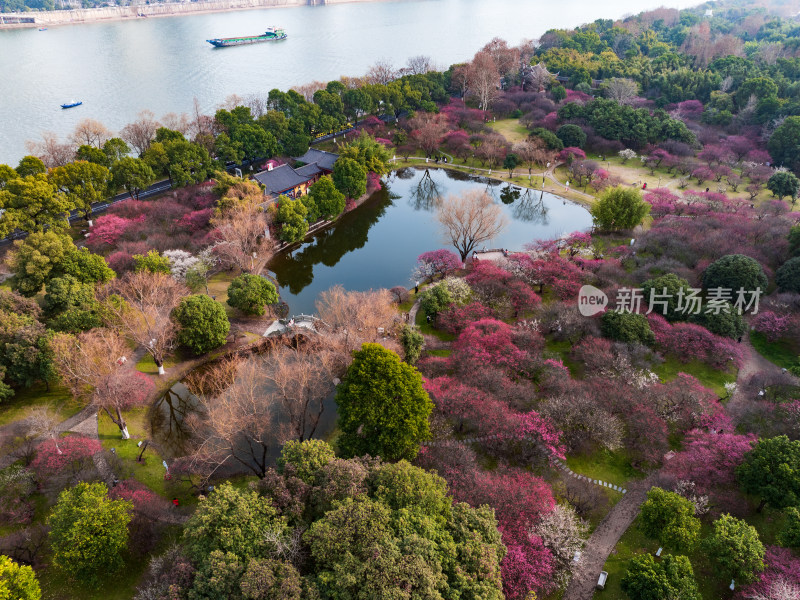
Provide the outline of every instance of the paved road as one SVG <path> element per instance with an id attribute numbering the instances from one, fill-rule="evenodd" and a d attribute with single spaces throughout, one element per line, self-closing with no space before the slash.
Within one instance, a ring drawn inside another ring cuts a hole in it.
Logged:
<path id="1" fill-rule="evenodd" d="M 167 179 L 156 183 L 139 193 L 139 198 L 143 199 L 157 195 L 165 192 L 172 187 Z M 92 207 L 92 213 L 97 214 L 104 212 L 107 208 L 116 203 L 130 198 L 130 194 L 126 192 L 112 197 L 102 202 L 95 203 Z M 17 230 L 13 233 L 5 238 L 0 239 L 0 247 L 7 245 L 18 239 L 22 239 L 27 236 L 27 232 Z M 72 211 L 69 218 L 70 224 L 83 218 L 83 214 L 77 211 Z"/>

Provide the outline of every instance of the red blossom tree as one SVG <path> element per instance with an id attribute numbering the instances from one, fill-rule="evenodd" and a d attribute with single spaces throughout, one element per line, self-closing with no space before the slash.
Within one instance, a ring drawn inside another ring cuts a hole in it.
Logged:
<path id="1" fill-rule="evenodd" d="M 455 335 L 460 334 L 466 326 L 476 321 L 484 319 L 493 319 L 497 317 L 496 312 L 491 308 L 484 305 L 479 302 L 472 302 L 463 306 L 451 305 L 446 311 L 440 312 L 437 318 L 437 325 L 446 331 Z"/>
<path id="2" fill-rule="evenodd" d="M 740 435 L 734 432 L 705 432 L 698 429 L 689 432 L 684 443 L 684 449 L 667 464 L 666 471 L 679 479 L 692 481 L 705 491 L 718 487 L 730 486 L 734 483 L 736 467 L 743 462 L 744 454 L 752 449 L 752 444 L 757 440 L 753 434 Z"/>
<path id="3" fill-rule="evenodd" d="M 37 447 L 35 459 L 31 462 L 31 467 L 37 474 L 41 480 L 52 476 L 63 471 L 76 471 L 85 467 L 86 461 L 90 460 L 92 456 L 102 450 L 99 440 L 78 435 L 72 435 L 63 438 L 51 439 L 44 441 Z"/>
<path id="4" fill-rule="evenodd" d="M 451 251 L 444 249 L 426 252 L 418 256 L 417 263 L 414 273 L 414 277 L 418 279 L 428 280 L 432 280 L 443 277 L 448 273 L 457 269 L 461 268 L 463 264 L 458 255 Z"/>
<path id="5" fill-rule="evenodd" d="M 703 327 L 690 323 L 680 322 L 670 325 L 662 316 L 652 313 L 647 317 L 656 340 L 656 344 L 666 352 L 673 355 L 683 362 L 698 360 L 719 368 L 726 368 L 732 364 L 737 367 L 741 366 L 743 358 L 741 349 L 733 340 L 714 335 Z"/>

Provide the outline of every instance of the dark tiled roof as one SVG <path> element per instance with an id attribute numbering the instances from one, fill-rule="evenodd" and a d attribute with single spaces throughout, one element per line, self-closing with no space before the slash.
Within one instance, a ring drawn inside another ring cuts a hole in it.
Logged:
<path id="1" fill-rule="evenodd" d="M 323 169 L 322 169 L 315 163 L 311 163 L 294 169 L 295 173 L 303 177 L 312 178 L 319 174 L 323 173 Z"/>
<path id="2" fill-rule="evenodd" d="M 304 183 L 310 178 L 303 177 L 288 165 L 282 165 L 271 170 L 263 171 L 253 176 L 257 181 L 266 187 L 267 194 L 279 194 Z"/>
<path id="3" fill-rule="evenodd" d="M 317 163 L 323 170 L 332 171 L 334 164 L 338 158 L 337 154 L 311 148 L 309 150 L 302 156 L 293 158 L 297 161 L 308 164 Z"/>

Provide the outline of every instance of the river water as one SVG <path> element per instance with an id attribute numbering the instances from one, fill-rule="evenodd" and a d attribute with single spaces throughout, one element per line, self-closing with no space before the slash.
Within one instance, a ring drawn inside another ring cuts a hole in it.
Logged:
<path id="1" fill-rule="evenodd" d="M 533 0 L 410 0 L 402 1 L 276 8 L 52 27 L 43 33 L 36 29 L 0 30 L 0 163 L 16 163 L 25 152 L 25 141 L 37 139 L 44 130 L 66 137 L 81 118 L 92 117 L 115 131 L 134 119 L 139 111 L 147 108 L 159 116 L 169 112 L 190 112 L 196 96 L 203 110 L 210 113 L 231 94 L 265 93 L 274 88 L 284 89 L 315 80 L 329 81 L 343 75 L 361 75 L 379 59 L 387 59 L 399 68 L 411 56 L 426 54 L 443 67 L 468 59 L 495 35 L 515 44 L 556 27 L 571 27 L 600 18 L 612 18 L 662 5 L 680 8 L 695 4 L 696 0 L 612 0 L 603 3 L 586 0 L 537 1 Z M 289 37 L 286 41 L 214 50 L 205 40 L 211 38 L 262 33 L 268 25 L 285 26 Z M 63 111 L 59 105 L 73 99 L 83 100 L 83 106 Z"/>

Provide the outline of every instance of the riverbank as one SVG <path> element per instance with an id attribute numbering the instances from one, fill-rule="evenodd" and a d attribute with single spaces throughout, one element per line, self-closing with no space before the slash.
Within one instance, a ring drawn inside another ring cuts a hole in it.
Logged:
<path id="1" fill-rule="evenodd" d="M 125 6 L 14 13 L 0 13 L 0 30 L 100 22 L 142 19 L 156 17 L 162 17 L 269 8 L 275 8 L 369 2 L 385 2 L 394 0 L 210 0 L 197 2 L 171 2 Z"/>

